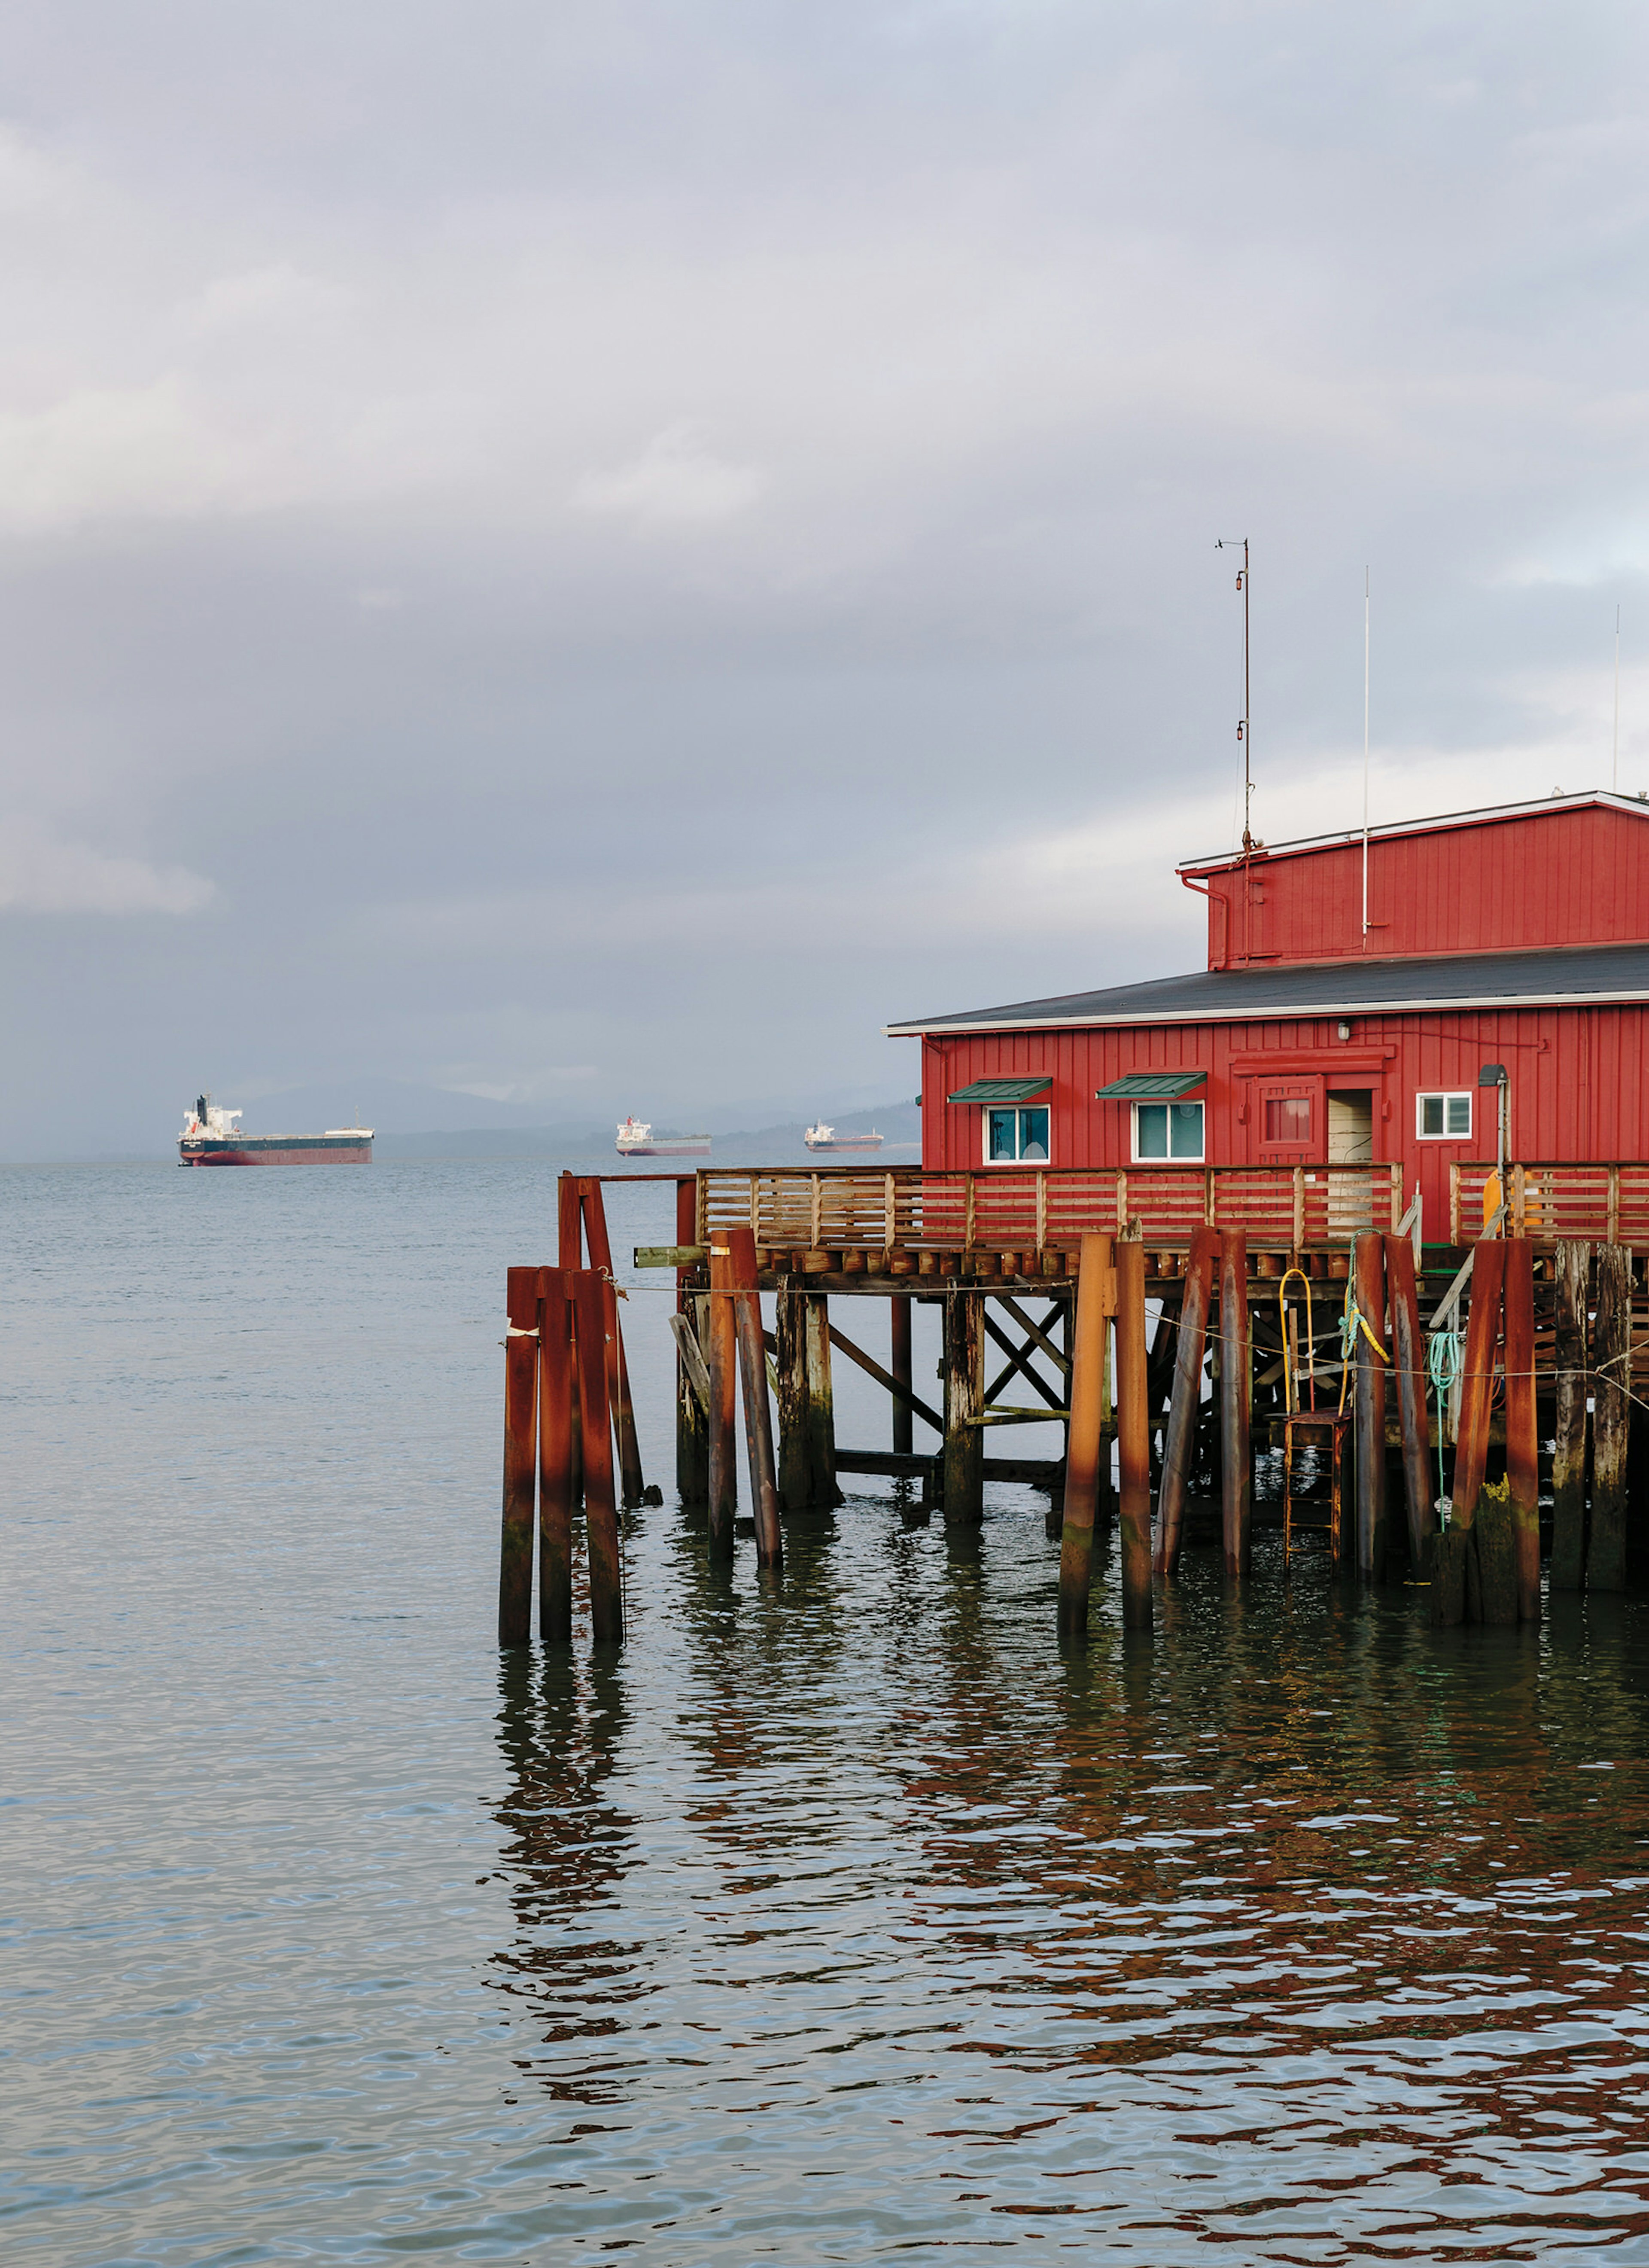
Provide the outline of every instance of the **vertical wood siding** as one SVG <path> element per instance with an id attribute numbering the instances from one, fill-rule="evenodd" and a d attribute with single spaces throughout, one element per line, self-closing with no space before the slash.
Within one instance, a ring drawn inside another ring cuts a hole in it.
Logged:
<path id="1" fill-rule="evenodd" d="M 1299 853 L 1259 854 L 1248 868 L 1204 874 L 1210 885 L 1209 967 L 1233 967 L 1246 962 L 1461 953 L 1649 940 L 1649 805 L 1642 816 L 1599 806 L 1569 808 L 1373 841 L 1370 851 L 1370 933 L 1361 931 L 1362 852 L 1357 840 Z"/>
<path id="2" fill-rule="evenodd" d="M 1051 1166 L 1115 1169 L 1130 1163 L 1130 1113 L 1127 1103 L 1095 1100 L 1096 1090 L 1132 1071 L 1204 1071 L 1208 1163 L 1224 1166 L 1257 1162 L 1260 1130 L 1252 1105 L 1267 1063 L 1325 1078 L 1327 1089 L 1367 1089 L 1373 1093 L 1375 1161 L 1402 1164 L 1406 1189 L 1421 1183 L 1427 1238 L 1447 1237 L 1448 1162 L 1494 1157 L 1494 1094 L 1476 1088 L 1481 1064 L 1505 1062 L 1511 1074 L 1513 1156 L 1526 1161 L 1601 1162 L 1649 1160 L 1649 1101 L 1642 1066 L 1649 1008 L 1632 1006 L 1398 1013 L 1354 1018 L 1350 1042 L 1339 1042 L 1336 1019 L 1279 1018 L 1227 1023 L 929 1036 L 923 1043 L 924 1164 L 931 1168 L 983 1169 L 983 1114 L 979 1106 L 949 1106 L 946 1095 L 978 1078 L 1049 1074 Z M 1474 1131 L 1468 1140 L 1419 1140 L 1416 1135 L 1416 1096 L 1420 1091 L 1470 1090 Z M 1326 1158 L 1326 1127 L 1315 1128 L 1318 1157 Z"/>

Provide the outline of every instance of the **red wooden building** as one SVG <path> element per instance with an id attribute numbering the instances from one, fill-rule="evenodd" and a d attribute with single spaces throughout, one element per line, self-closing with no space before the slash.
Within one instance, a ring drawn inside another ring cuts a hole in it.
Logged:
<path id="1" fill-rule="evenodd" d="M 1649 998 L 1649 802 L 1599 793 L 1475 811 L 1372 832 L 1327 836 L 1183 863 L 1179 879 L 1209 900 L 1208 968 L 1184 976 L 900 1022 L 889 1035 L 921 1037 L 924 1167 L 983 1171 L 995 1165 L 1125 1170 L 1131 1165 L 1292 1166 L 1364 1161 L 1402 1166 L 1405 1188 L 1422 1191 L 1425 1239 L 1447 1240 L 1450 1163 L 1495 1158 L 1498 1089 L 1478 1084 L 1485 1066 L 1505 1066 L 1513 1160 L 1558 1164 L 1649 1160 L 1649 1095 L 1643 1063 Z"/>

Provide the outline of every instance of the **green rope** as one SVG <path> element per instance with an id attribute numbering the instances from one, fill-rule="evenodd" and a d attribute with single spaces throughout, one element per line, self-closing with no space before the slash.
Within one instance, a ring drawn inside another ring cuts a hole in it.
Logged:
<path id="1" fill-rule="evenodd" d="M 1461 1333 L 1439 1330 L 1432 1332 L 1428 1339 L 1426 1362 L 1428 1382 L 1437 1397 L 1439 1439 L 1438 1451 L 1439 1507 L 1447 1502 L 1444 1485 L 1444 1456 L 1445 1410 L 1463 1366 L 1464 1338 Z M 1447 1526 L 1447 1513 L 1439 1514 Z"/>

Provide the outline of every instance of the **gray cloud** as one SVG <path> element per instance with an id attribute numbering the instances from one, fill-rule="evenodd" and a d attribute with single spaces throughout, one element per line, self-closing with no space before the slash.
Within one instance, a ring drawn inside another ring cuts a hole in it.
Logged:
<path id="1" fill-rule="evenodd" d="M 1360 808 L 1362 568 L 1375 578 L 1376 811 L 1388 816 L 1606 777 L 1615 602 L 1627 610 L 1622 784 L 1649 780 L 1644 271 L 1648 32 L 1628 9 L 1062 5 L 451 7 L 127 10 L 72 0 L 19 27 L 0 133 L 0 231 L 10 319 L 0 342 L 0 932 L 9 1068 L 0 1143 L 35 1143 L 40 1092 L 99 1098 L 119 1138 L 164 1138 L 182 1094 L 382 1076 L 657 1116 L 731 1092 L 819 1105 L 909 1084 L 906 1054 L 877 1036 L 888 1016 L 1189 965 L 1198 926 L 1170 864 L 1230 836 L 1238 631 L 1223 534 L 1255 539 L 1256 823 L 1277 837 Z"/>

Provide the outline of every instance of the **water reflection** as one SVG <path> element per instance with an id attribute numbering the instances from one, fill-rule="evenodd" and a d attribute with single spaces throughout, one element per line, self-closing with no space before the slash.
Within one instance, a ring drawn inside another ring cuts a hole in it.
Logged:
<path id="1" fill-rule="evenodd" d="M 695 2235 L 753 2257 L 780 2230 L 786 2259 L 868 2258 L 888 2250 L 1073 2242 L 1155 2264 L 1201 2258 L 1211 2242 L 1252 2261 L 1570 2257 L 1649 2246 L 1648 2168 L 1638 2147 L 1645 2082 L 1645 1611 L 1637 1602 L 1562 1603 L 1542 1631 L 1430 1631 L 1419 1595 L 1282 1578 L 1279 1542 L 1262 1539 L 1254 1581 L 1233 1594 L 1213 1552 L 1191 1552 L 1152 1639 L 1122 1632 L 1109 1550 L 1095 1579 L 1108 1602 L 1094 1644 L 1062 1658 L 1051 1642 L 1056 1553 L 1034 1500 L 972 1534 L 909 1528 L 897 1505 L 850 1498 L 837 1514 L 789 1521 L 782 1578 L 717 1566 L 685 1522 L 663 1543 L 652 1646 L 598 1674 L 542 1663 L 507 1689 L 499 1723 L 515 1786 L 501 1813 L 519 1930 L 501 1966 L 532 2004 L 532 2070 L 554 2098 L 625 2108 L 626 2165 L 584 2176 L 627 2227 Z"/>
<path id="2" fill-rule="evenodd" d="M 612 1656 L 578 1662 L 565 1646 L 532 1653 L 516 1648 L 501 1656 L 498 1739 L 510 1774 L 510 1788 L 495 1813 L 501 1833 L 500 1859 L 516 1924 L 516 1937 L 495 1956 L 498 1980 L 514 2002 L 526 2003 L 534 2031 L 551 2049 L 571 2043 L 588 2050 L 541 2076 L 549 2093 L 579 2104 L 609 2103 L 622 2090 L 622 2078 L 601 2045 L 624 2035 L 634 2003 L 645 1992 L 642 1940 L 622 1930 L 624 1878 L 637 1861 L 634 1821 L 610 1788 L 627 1717 L 622 1668 Z"/>

